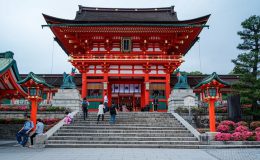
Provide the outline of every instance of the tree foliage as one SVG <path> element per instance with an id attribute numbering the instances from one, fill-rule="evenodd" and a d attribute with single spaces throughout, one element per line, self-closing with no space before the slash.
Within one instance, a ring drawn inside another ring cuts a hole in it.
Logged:
<path id="1" fill-rule="evenodd" d="M 255 15 L 250 17 L 241 23 L 243 30 L 238 32 L 238 34 L 240 37 L 242 41 L 243 42 L 239 44 L 237 48 L 240 50 L 244 51 L 244 53 L 239 54 L 237 58 L 232 60 L 232 61 L 235 65 L 234 69 L 233 69 L 232 73 L 241 75 L 240 78 L 239 82 L 233 85 L 233 87 L 241 96 L 242 102 L 252 104 L 252 108 L 254 112 L 257 108 L 257 103 L 260 99 L 260 81 L 258 78 L 260 71 L 259 73 L 260 61 L 260 52 L 259 54 L 260 48 L 260 16 Z"/>

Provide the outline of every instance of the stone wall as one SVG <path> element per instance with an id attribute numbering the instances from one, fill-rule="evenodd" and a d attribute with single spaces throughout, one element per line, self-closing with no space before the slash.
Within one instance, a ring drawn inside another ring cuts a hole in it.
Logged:
<path id="1" fill-rule="evenodd" d="M 16 137 L 15 136 L 18 131 L 23 127 L 23 124 L 0 124 L 0 139 L 9 140 L 16 140 Z"/>
<path id="2" fill-rule="evenodd" d="M 20 111 L 0 111 L 0 119 L 12 118 L 23 119 L 25 115 L 30 115 L 30 112 Z M 64 118 L 65 114 L 63 111 L 57 111 L 53 112 L 52 110 L 52 112 L 48 111 L 44 111 L 42 112 L 38 112 L 37 114 L 37 118 L 43 119 L 50 118 L 58 118 L 60 119 Z"/>

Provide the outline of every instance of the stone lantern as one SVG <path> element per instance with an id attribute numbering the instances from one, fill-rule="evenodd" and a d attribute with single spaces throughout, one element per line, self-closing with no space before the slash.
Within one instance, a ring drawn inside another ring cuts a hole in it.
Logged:
<path id="1" fill-rule="evenodd" d="M 52 88 L 54 87 L 50 85 L 45 82 L 45 80 L 39 77 L 32 72 L 30 72 L 26 78 L 17 82 L 19 84 L 22 86 L 27 88 L 27 94 L 28 94 L 26 98 L 31 102 L 31 117 L 30 115 L 32 122 L 33 120 L 34 126 L 36 126 L 37 112 L 38 107 L 38 103 L 42 101 L 42 95 L 44 88 Z"/>
<path id="2" fill-rule="evenodd" d="M 216 73 L 217 72 L 213 72 L 211 75 L 203 79 L 199 84 L 194 87 L 194 89 L 200 89 L 202 94 L 202 97 L 203 101 L 208 103 L 209 105 L 209 118 L 210 132 L 216 132 L 215 119 L 215 103 L 221 96 L 220 92 L 221 88 L 225 87 L 226 86 L 230 86 L 230 84 L 229 83 L 222 80 L 219 77 Z"/>

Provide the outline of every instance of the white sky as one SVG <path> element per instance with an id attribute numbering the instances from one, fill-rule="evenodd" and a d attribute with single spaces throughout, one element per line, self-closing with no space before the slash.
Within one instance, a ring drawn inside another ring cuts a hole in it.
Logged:
<path id="1" fill-rule="evenodd" d="M 4 52 L 9 50 L 15 53 L 14 59 L 17 61 L 18 67 L 20 73 L 28 73 L 32 71 L 37 74 L 44 74 L 69 72 L 72 66 L 67 60 L 68 57 L 57 43 L 53 43 L 53 34 L 48 27 L 43 29 L 40 26 L 46 23 L 41 13 L 65 19 L 74 19 L 77 10 L 79 5 L 94 7 L 129 8 L 145 8 L 168 7 L 174 5 L 179 19 L 184 20 L 191 19 L 211 14 L 208 24 L 210 28 L 204 28 L 200 36 L 200 42 L 197 42 L 187 54 L 185 58 L 186 62 L 183 63 L 180 68 L 188 72 L 197 70 L 206 73 L 211 73 L 215 71 L 220 74 L 228 74 L 234 67 L 230 60 L 236 58 L 238 54 L 242 52 L 236 49 L 237 46 L 241 41 L 236 31 L 242 30 L 240 23 L 252 15 L 260 15 L 260 0 L 182 0 L 72 0 L 46 0 L 42 1 L 30 0 L 0 0 L 0 52 Z"/>

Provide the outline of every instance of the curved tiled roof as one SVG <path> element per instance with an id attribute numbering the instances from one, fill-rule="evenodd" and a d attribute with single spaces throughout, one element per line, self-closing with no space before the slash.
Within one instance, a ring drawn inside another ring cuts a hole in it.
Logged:
<path id="1" fill-rule="evenodd" d="M 77 11 L 75 19 L 71 20 L 54 17 L 44 14 L 43 15 L 47 23 L 55 25 L 64 24 L 67 26 L 69 24 L 73 26 L 73 24 L 77 24 L 77 25 L 81 24 L 88 25 L 99 24 L 97 25 L 104 24 L 111 24 L 115 25 L 120 24 L 125 24 L 129 25 L 134 24 L 180 24 L 178 25 L 187 24 L 205 24 L 207 21 L 210 15 L 205 16 L 189 20 L 179 21 L 177 17 L 177 13 L 174 10 L 173 6 L 169 7 L 159 8 L 103 8 L 87 7 L 79 6 L 79 10 Z"/>
<path id="2" fill-rule="evenodd" d="M 223 84 L 227 86 L 228 86 L 232 85 L 228 82 L 224 81 L 221 79 L 219 77 L 216 72 L 213 72 L 210 76 L 206 77 L 198 84 L 194 87 L 195 89 L 199 87 L 212 81 L 215 80 L 222 84 Z"/>
<path id="3" fill-rule="evenodd" d="M 6 51 L 8 52 L 0 53 L 0 74 L 4 73 L 5 72 L 6 72 L 11 66 L 13 70 L 16 78 L 18 80 L 20 80 L 20 76 L 18 70 L 16 62 L 13 58 L 14 53 L 10 51 Z"/>
<path id="4" fill-rule="evenodd" d="M 25 79 L 22 80 L 17 82 L 18 84 L 22 84 L 27 82 L 28 81 L 32 79 L 34 81 L 39 84 L 42 84 L 47 87 L 52 88 L 54 87 L 50 85 L 51 84 L 46 83 L 46 81 L 42 78 L 36 75 L 32 72 L 30 72 Z"/>
<path id="5" fill-rule="evenodd" d="M 164 21 L 178 21 L 177 15 L 175 11 L 174 12 L 174 7 L 156 8 L 101 8 L 87 7 L 79 6 L 79 10 L 76 15 L 75 20 L 78 21 L 86 21 L 97 22 L 101 21 L 106 22 L 104 21 L 110 22 L 123 21 L 127 22 L 138 21 L 142 22 L 145 21 L 157 22 Z"/>

